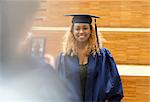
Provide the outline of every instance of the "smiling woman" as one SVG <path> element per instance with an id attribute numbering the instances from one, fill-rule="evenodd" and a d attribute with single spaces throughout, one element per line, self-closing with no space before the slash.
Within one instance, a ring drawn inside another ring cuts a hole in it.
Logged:
<path id="1" fill-rule="evenodd" d="M 65 85 L 68 89 L 68 94 L 73 102 L 105 102 L 106 100 L 109 102 L 120 102 L 123 97 L 123 93 L 122 84 L 116 65 L 114 60 L 111 54 L 108 49 L 102 47 L 101 37 L 98 37 L 96 23 L 95 26 L 95 30 L 92 24 L 92 18 L 99 18 L 96 16 L 94 16 L 86 14 L 72 14 L 66 16 L 73 16 L 72 22 L 72 26 L 71 26 L 69 31 L 65 34 L 65 38 L 62 52 L 58 57 L 56 61 L 56 70 L 57 68 L 59 74 L 64 82 L 70 82 Z"/>

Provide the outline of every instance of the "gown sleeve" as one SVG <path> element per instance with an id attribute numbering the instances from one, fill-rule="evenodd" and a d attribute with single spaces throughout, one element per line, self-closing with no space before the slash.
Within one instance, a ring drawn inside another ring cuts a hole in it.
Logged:
<path id="1" fill-rule="evenodd" d="M 105 92 L 108 102 L 121 102 L 121 100 L 123 97 L 123 91 L 122 82 L 116 66 L 116 64 L 112 56 L 112 55 L 108 49 L 105 49 L 106 56 L 104 57 L 106 57 L 105 64 L 105 68 L 107 69 L 106 74 L 107 74 L 106 81 L 106 85 Z"/>
<path id="2" fill-rule="evenodd" d="M 63 80 L 66 78 L 64 78 L 65 76 L 65 68 L 63 62 L 63 53 L 60 53 L 57 57 L 55 61 L 55 69 L 59 77 Z"/>

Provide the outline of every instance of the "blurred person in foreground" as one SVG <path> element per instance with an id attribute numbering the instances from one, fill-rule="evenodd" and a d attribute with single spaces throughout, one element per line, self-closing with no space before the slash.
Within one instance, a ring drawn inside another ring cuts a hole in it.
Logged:
<path id="1" fill-rule="evenodd" d="M 76 102 L 107 102 L 105 101 L 112 102 L 120 102 L 123 97 L 123 91 L 121 79 L 117 69 L 116 64 L 112 55 L 109 50 L 101 46 L 102 44 L 101 40 L 102 41 L 101 37 L 98 37 L 97 30 L 96 22 L 96 18 L 100 18 L 97 16 L 86 14 L 68 14 L 65 16 L 73 16 L 72 20 L 72 24 L 69 31 L 65 34 L 65 39 L 63 44 L 63 50 L 59 55 L 56 61 L 56 63 L 59 75 L 61 76 L 62 80 L 70 82 L 70 84 L 66 83 L 66 85 L 70 91 L 76 93 L 76 97 L 72 97 L 69 93 L 70 99 L 74 100 Z M 92 24 L 92 18 L 95 19 L 95 30 Z"/>
<path id="2" fill-rule="evenodd" d="M 3 102 L 70 102 L 65 95 L 65 89 L 63 85 L 55 73 L 55 72 L 52 67 L 48 64 L 46 64 L 43 58 L 37 56 L 31 57 L 30 48 L 31 50 L 30 45 L 31 41 L 30 40 L 26 41 L 24 41 L 26 38 L 27 32 L 31 30 L 32 24 L 33 16 L 38 9 L 39 3 L 37 0 L 4 0 L 0 3 L 2 3 L 1 8 L 2 8 L 1 13 L 2 17 L 1 22 L 2 22 L 1 41 L 2 42 L 1 49 L 1 62 L 2 71 L 1 69 L 2 78 L 0 88 L 1 92 L 0 93 L 0 101 Z"/>

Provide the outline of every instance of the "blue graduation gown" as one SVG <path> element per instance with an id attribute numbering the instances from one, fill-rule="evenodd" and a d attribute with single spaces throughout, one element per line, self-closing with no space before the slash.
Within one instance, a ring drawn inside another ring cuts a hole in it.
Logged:
<path id="1" fill-rule="evenodd" d="M 109 102 L 120 102 L 120 101 L 123 97 L 123 91 L 122 84 L 116 65 L 114 60 L 111 54 L 108 49 L 104 48 L 103 47 L 100 51 L 101 55 L 97 54 L 94 57 L 92 54 L 88 57 L 87 74 L 86 86 L 84 87 L 86 88 L 85 93 L 85 102 L 105 102 L 107 99 L 108 101 Z M 76 56 L 74 56 L 64 55 L 62 52 L 58 57 L 56 61 L 56 66 L 58 70 L 58 73 L 60 77 L 66 84 L 67 90 L 68 88 L 68 94 L 66 95 L 69 95 L 73 102 L 82 102 L 81 89 L 79 63 L 78 57 Z"/>

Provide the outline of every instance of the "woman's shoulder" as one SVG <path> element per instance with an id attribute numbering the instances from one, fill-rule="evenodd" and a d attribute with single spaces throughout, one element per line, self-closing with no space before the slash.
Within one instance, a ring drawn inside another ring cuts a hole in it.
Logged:
<path id="1" fill-rule="evenodd" d="M 103 47 L 103 48 L 100 49 L 100 52 L 102 56 L 106 56 L 113 57 L 111 53 L 108 48 Z"/>
<path id="2" fill-rule="evenodd" d="M 56 61 L 60 61 L 64 58 L 65 54 L 62 52 L 58 53 L 58 55 L 56 57 Z"/>
<path id="3" fill-rule="evenodd" d="M 65 56 L 64 52 L 58 52 L 60 53 L 56 56 L 58 57 Z"/>
<path id="4" fill-rule="evenodd" d="M 70 58 L 68 59 L 73 58 L 75 58 L 73 56 L 65 54 L 64 52 L 60 52 L 57 56 L 56 59 L 63 60 Z"/>

